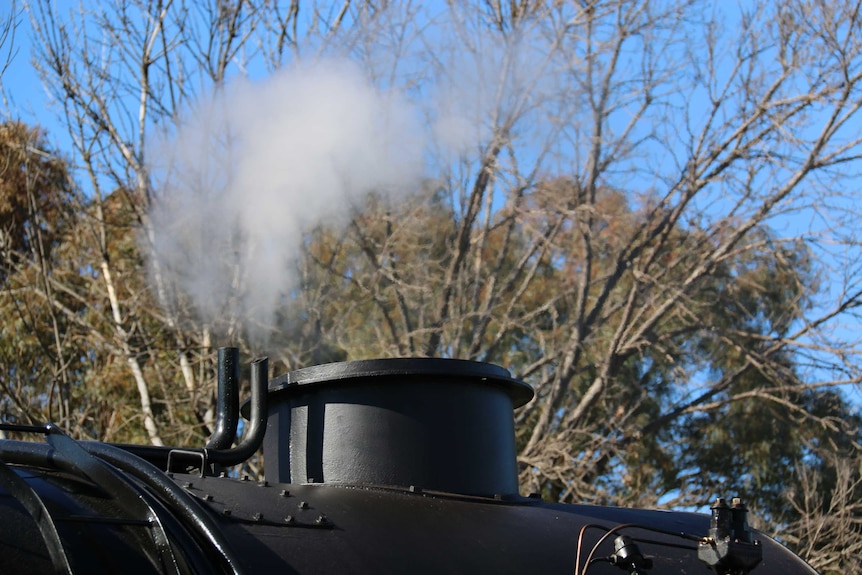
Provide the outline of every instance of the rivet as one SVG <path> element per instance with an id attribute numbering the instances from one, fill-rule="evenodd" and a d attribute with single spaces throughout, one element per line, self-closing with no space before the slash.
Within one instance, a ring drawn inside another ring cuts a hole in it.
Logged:
<path id="1" fill-rule="evenodd" d="M 231 516 L 232 512 L 230 509 L 224 509 L 221 513 L 225 516 Z"/>
<path id="2" fill-rule="evenodd" d="M 328 520 L 326 516 L 322 514 L 318 516 L 318 517 L 315 521 L 316 524 L 320 525 L 324 525 L 328 524 Z"/>
<path id="3" fill-rule="evenodd" d="M 280 496 L 283 497 L 288 497 L 290 496 L 290 492 L 288 490 L 284 489 L 283 488 L 280 492 Z"/>
<path id="4" fill-rule="evenodd" d="M 254 521 L 261 521 L 263 518 L 263 514 L 258 512 L 259 513 L 254 513 L 253 517 L 252 517 Z"/>
<path id="5" fill-rule="evenodd" d="M 246 474 L 244 474 L 241 479 L 243 481 L 249 481 L 250 479 L 248 475 Z"/>
<path id="6" fill-rule="evenodd" d="M 268 481 L 266 480 L 259 482 L 259 484 L 257 484 L 261 487 L 268 487 L 269 485 Z"/>
<path id="7" fill-rule="evenodd" d="M 422 488 L 414 485 L 410 485 L 408 489 L 409 492 L 414 493 L 422 493 Z"/>
<path id="8" fill-rule="evenodd" d="M 205 494 L 203 498 L 205 501 L 209 502 L 213 500 L 213 495 L 209 494 Z"/>
<path id="9" fill-rule="evenodd" d="M 193 483 L 189 481 L 183 483 L 184 488 L 189 489 L 193 488 Z"/>
<path id="10" fill-rule="evenodd" d="M 305 501 L 300 501 L 299 505 L 298 503 L 298 508 L 301 509 L 307 509 L 309 508 L 309 504 Z"/>
<path id="11" fill-rule="evenodd" d="M 222 471 L 219 473 L 219 477 L 222 478 L 226 478 L 228 477 L 228 473 L 224 471 Z"/>
<path id="12" fill-rule="evenodd" d="M 291 515 L 287 515 L 284 520 L 286 524 L 291 524 L 295 523 L 295 518 Z"/>

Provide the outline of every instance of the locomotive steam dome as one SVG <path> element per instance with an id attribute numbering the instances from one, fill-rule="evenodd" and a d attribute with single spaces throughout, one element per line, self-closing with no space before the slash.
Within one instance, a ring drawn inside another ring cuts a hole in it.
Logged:
<path id="1" fill-rule="evenodd" d="M 531 401 L 534 392 L 526 383 L 513 378 L 506 369 L 490 364 L 451 359 L 415 358 L 366 360 L 322 365 L 291 372 L 270 381 L 267 429 L 264 441 L 266 480 L 281 483 L 369 484 L 420 488 L 426 490 L 473 495 L 517 494 L 518 490 L 513 410 Z"/>

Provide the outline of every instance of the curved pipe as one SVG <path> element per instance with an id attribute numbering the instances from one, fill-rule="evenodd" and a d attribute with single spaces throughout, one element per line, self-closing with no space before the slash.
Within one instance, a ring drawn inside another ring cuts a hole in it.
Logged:
<path id="1" fill-rule="evenodd" d="M 0 460 L 0 487 L 4 488 L 12 498 L 24 507 L 34 521 L 41 535 L 50 559 L 54 569 L 54 573 L 58 575 L 65 574 L 72 575 L 74 574 L 65 551 L 62 540 L 57 530 L 56 523 L 44 501 L 34 489 L 20 476 L 7 465 L 4 461 Z"/>
<path id="2" fill-rule="evenodd" d="M 251 389 L 250 406 L 250 412 L 248 428 L 240 444 L 231 449 L 215 449 L 205 448 L 204 452 L 207 461 L 226 466 L 239 464 L 251 457 L 259 448 L 262 443 L 266 429 L 268 381 L 268 358 L 262 358 L 252 362 L 250 384 Z"/>
<path id="3" fill-rule="evenodd" d="M 242 563 L 217 523 L 200 505 L 195 498 L 166 476 L 162 471 L 130 453 L 106 444 L 93 442 L 82 444 L 87 451 L 139 480 L 151 488 L 162 499 L 163 503 L 190 527 L 199 533 L 205 541 L 209 542 L 216 555 L 233 575 L 243 575 Z"/>
<path id="4" fill-rule="evenodd" d="M 206 445 L 206 449 L 230 449 L 236 437 L 236 433 L 239 420 L 239 350 L 235 347 L 223 347 L 218 349 L 218 380 L 217 403 L 217 417 L 215 431 Z"/>
<path id="5" fill-rule="evenodd" d="M 81 447 L 91 454 L 136 478 L 151 489 L 161 502 L 179 519 L 181 524 L 192 531 L 203 541 L 208 543 L 214 553 L 204 555 L 211 562 L 215 556 L 230 574 L 242 575 L 244 571 L 240 557 L 234 550 L 214 518 L 195 498 L 170 479 L 165 473 L 148 462 L 120 448 L 107 444 L 95 442 L 80 442 Z M 5 440 L 0 447 L 0 452 L 5 461 L 23 465 L 64 469 L 76 469 L 77 463 L 68 459 L 68 455 L 46 444 L 9 440 Z"/>

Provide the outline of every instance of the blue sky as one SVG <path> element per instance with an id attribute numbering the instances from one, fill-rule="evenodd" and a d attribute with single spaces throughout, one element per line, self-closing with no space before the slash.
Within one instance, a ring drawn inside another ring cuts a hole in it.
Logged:
<path id="1" fill-rule="evenodd" d="M 31 55 L 29 51 L 29 22 L 25 13 L 18 18 L 19 26 L 15 34 L 14 57 L 0 81 L 3 91 L 2 113 L 5 119 L 19 119 L 31 124 L 37 124 L 46 129 L 48 138 L 60 150 L 71 150 L 68 134 L 56 118 L 61 111 L 56 102 L 50 102 L 31 63 Z M 791 236 L 822 231 L 824 222 L 813 209 L 793 213 L 792 217 L 779 217 L 772 220 L 771 224 L 778 234 Z M 833 254 L 826 253 L 825 261 L 834 265 L 828 272 L 835 275 L 824 278 L 824 285 L 833 290 L 840 286 L 840 275 L 848 270 L 841 250 L 855 250 L 853 245 L 844 246 L 829 242 L 822 244 L 825 250 L 834 250 Z M 835 200 L 840 204 L 833 207 L 832 214 L 845 207 L 854 208 L 855 192 L 853 183 L 857 179 L 843 182 L 846 197 Z M 849 316 L 845 322 L 835 327 L 845 337 L 855 340 L 858 326 Z M 658 148 L 653 148 L 652 153 L 656 162 L 672 162 L 671 158 Z M 651 185 L 650 174 L 642 173 L 636 177 L 642 178 L 642 187 L 647 188 Z M 632 173 L 620 174 L 621 181 L 631 182 Z M 729 12 L 728 26 L 733 26 L 733 12 Z M 722 198 L 711 198 L 718 203 Z M 697 115 L 693 108 L 690 113 Z M 858 126 L 857 130 L 862 131 L 862 126 Z M 704 207 L 708 214 L 710 208 Z M 10 7 L 7 1 L 6 10 Z"/>

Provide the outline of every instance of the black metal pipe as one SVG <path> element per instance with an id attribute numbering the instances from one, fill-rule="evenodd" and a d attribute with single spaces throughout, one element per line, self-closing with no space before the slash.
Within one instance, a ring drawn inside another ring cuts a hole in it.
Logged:
<path id="1" fill-rule="evenodd" d="M 202 539 L 210 544 L 215 556 L 219 558 L 233 575 L 242 575 L 244 571 L 238 556 L 216 522 L 194 497 L 189 494 L 162 472 L 145 461 L 121 449 L 105 444 L 94 442 L 87 442 L 82 445 L 87 451 L 139 480 L 150 488 L 177 518 L 197 532 Z"/>
<path id="2" fill-rule="evenodd" d="M 58 466 L 88 479 L 109 493 L 117 507 L 122 510 L 120 515 L 126 519 L 139 520 L 148 524 L 155 549 L 154 557 L 163 568 L 164 572 L 181 575 L 181 571 L 175 555 L 167 532 L 158 513 L 146 499 L 141 497 L 139 488 L 123 474 L 115 472 L 110 465 L 88 452 L 81 443 L 69 437 L 59 427 L 48 423 L 49 431 L 47 438 L 48 443 L 61 457 L 56 460 Z"/>
<path id="3" fill-rule="evenodd" d="M 21 477 L 7 465 L 4 461 L 0 460 L 0 488 L 2 488 L 23 506 L 33 519 L 42 537 L 56 575 L 74 575 L 51 512 L 37 492 Z"/>
<path id="4" fill-rule="evenodd" d="M 239 366 L 239 349 L 234 347 L 223 347 L 218 349 L 218 380 L 217 403 L 217 415 L 215 431 L 206 446 L 209 449 L 229 449 L 235 440 L 239 418 L 239 387 L 240 383 Z"/>
<path id="5" fill-rule="evenodd" d="M 0 431 L 7 431 L 27 433 L 34 433 L 46 435 L 51 431 L 50 425 L 44 425 L 36 426 L 20 424 L 0 423 Z"/>
<path id="6" fill-rule="evenodd" d="M 268 357 L 252 361 L 251 368 L 250 386 L 251 390 L 249 422 L 242 441 L 235 447 L 231 449 L 205 449 L 206 458 L 209 462 L 227 466 L 239 464 L 251 457 L 261 446 L 266 429 L 268 381 Z"/>
<path id="7" fill-rule="evenodd" d="M 81 446 L 88 452 L 140 481 L 149 488 L 176 518 L 202 541 L 208 543 L 213 552 L 206 555 L 207 561 L 220 560 L 230 574 L 241 575 L 245 572 L 239 557 L 213 517 L 195 498 L 174 482 L 163 472 L 148 462 L 120 448 L 107 444 L 95 442 L 80 442 Z M 5 440 L 0 443 L 0 455 L 6 463 L 73 470 L 75 466 L 66 454 L 44 443 Z"/>

